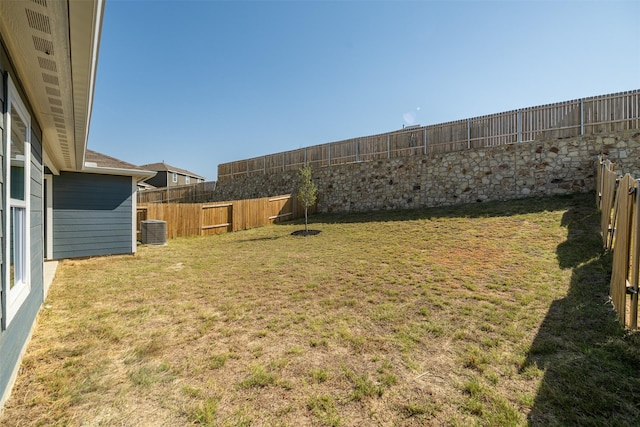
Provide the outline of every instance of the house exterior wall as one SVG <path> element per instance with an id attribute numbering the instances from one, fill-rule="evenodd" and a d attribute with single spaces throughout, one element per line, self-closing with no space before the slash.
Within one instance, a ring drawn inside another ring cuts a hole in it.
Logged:
<path id="1" fill-rule="evenodd" d="M 2 294 L 2 302 L 0 336 L 0 409 L 8 397 L 11 388 L 16 377 L 20 361 L 30 337 L 32 329 L 35 323 L 35 319 L 43 301 L 43 256 L 42 173 L 43 169 L 42 152 L 42 134 L 38 124 L 33 116 L 33 109 L 23 91 L 18 87 L 22 99 L 32 116 L 31 120 L 31 163 L 29 168 L 31 184 L 31 190 L 29 195 L 31 212 L 30 214 L 31 228 L 29 244 L 31 273 L 30 290 L 26 300 L 8 325 L 6 320 L 6 295 Z M 7 75 L 11 75 L 14 82 L 18 86 L 18 79 L 16 79 L 6 52 L 0 43 L 0 110 L 1 114 L 0 125 L 0 141 L 4 141 L 4 131 L 6 127 L 5 115 L 7 94 Z M 0 195 L 0 216 L 2 225 L 7 221 L 4 200 L 6 173 L 4 166 L 5 147 L 3 142 L 0 146 Z M 2 273 L 0 277 L 4 290 L 5 286 L 5 273 L 6 266 L 3 261 L 6 257 L 4 227 L 0 227 L 0 240 Z"/>
<path id="2" fill-rule="evenodd" d="M 158 173 L 153 177 L 146 180 L 144 181 L 151 185 L 158 188 L 166 187 L 167 185 L 167 172 L 165 171 L 158 171 Z"/>
<path id="3" fill-rule="evenodd" d="M 133 217 L 132 212 L 134 200 L 132 177 L 71 172 L 63 172 L 58 176 L 53 176 L 53 195 L 52 199 L 53 209 L 53 259 L 133 253 L 132 238 Z"/>
<path id="4" fill-rule="evenodd" d="M 196 184 L 197 182 L 197 177 L 190 176 L 178 173 L 177 174 L 177 182 L 173 182 L 172 177 L 173 173 L 169 171 L 169 179 L 171 182 L 171 186 L 181 186 L 185 185 Z M 189 177 L 190 181 L 191 182 L 187 182 L 187 177 Z"/>
<path id="5" fill-rule="evenodd" d="M 183 186 L 197 183 L 199 178 L 193 176 L 177 173 L 177 182 L 173 181 L 173 171 L 158 171 L 159 172 L 153 177 L 144 181 L 157 188 Z M 187 182 L 187 177 L 189 177 L 190 181 L 191 182 Z"/>

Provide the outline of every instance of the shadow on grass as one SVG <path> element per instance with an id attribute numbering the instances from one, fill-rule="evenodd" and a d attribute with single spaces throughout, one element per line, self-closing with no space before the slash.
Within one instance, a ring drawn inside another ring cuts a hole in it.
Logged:
<path id="1" fill-rule="evenodd" d="M 612 307 L 608 302 L 608 294 L 611 271 L 611 255 L 603 251 L 599 228 L 599 217 L 595 204 L 576 200 L 563 216 L 562 225 L 568 228 L 568 239 L 557 247 L 558 262 L 562 269 L 573 269 L 569 291 L 566 297 L 553 302 L 532 344 L 521 370 L 524 371 L 533 365 L 545 372 L 528 419 L 530 425 L 638 425 L 640 418 L 640 334 L 625 331 L 616 320 Z"/>
<path id="2" fill-rule="evenodd" d="M 267 237 L 254 237 L 243 239 L 237 239 L 238 244 L 239 243 L 254 242 L 263 241 L 270 241 L 277 240 L 283 237 L 284 236 L 269 236 Z"/>
<path id="3" fill-rule="evenodd" d="M 561 196 L 515 199 L 516 200 L 487 202 L 444 207 L 391 210 L 384 210 L 365 212 L 327 213 L 312 214 L 309 218 L 309 226 L 321 224 L 358 223 L 401 221 L 444 218 L 471 218 L 504 217 L 525 214 L 566 209 L 578 200 L 595 200 L 594 193 Z M 304 219 L 278 222 L 274 225 L 304 224 Z"/>

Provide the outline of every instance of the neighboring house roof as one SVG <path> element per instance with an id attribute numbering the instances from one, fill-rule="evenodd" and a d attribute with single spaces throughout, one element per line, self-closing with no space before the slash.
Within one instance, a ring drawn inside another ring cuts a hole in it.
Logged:
<path id="1" fill-rule="evenodd" d="M 141 168 L 135 165 L 107 155 L 91 150 L 86 149 L 85 162 L 83 172 L 130 176 L 137 177 L 140 181 L 155 176 L 156 172 Z"/>
<path id="2" fill-rule="evenodd" d="M 87 149 L 85 157 L 85 165 L 88 163 L 96 163 L 98 167 L 118 168 L 123 169 L 139 169 L 138 166 L 104 154 L 91 150 Z"/>
<path id="3" fill-rule="evenodd" d="M 192 177 L 199 178 L 204 180 L 204 177 L 184 169 L 178 168 L 167 164 L 163 162 L 153 163 L 140 166 L 140 168 L 158 172 L 175 172 L 184 175 Z"/>
<path id="4" fill-rule="evenodd" d="M 92 106 L 104 4 L 103 0 L 87 1 L 0 1 L 0 32 L 19 79 L 32 105 L 36 106 L 32 113 L 37 119 L 43 134 L 44 161 L 46 166 L 55 173 L 61 170 L 78 171 L 83 170 Z"/>

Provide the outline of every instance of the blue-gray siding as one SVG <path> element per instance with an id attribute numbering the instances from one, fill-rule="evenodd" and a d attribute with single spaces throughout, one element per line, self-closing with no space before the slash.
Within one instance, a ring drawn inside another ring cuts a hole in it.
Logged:
<path id="1" fill-rule="evenodd" d="M 103 255 L 132 253 L 132 177 L 68 172 L 63 172 L 58 176 L 53 176 L 53 195 L 52 199 L 53 213 L 53 258 L 57 259 Z"/>
<path id="2" fill-rule="evenodd" d="M 30 205 L 31 209 L 30 250 L 31 273 L 30 292 L 26 300 L 10 323 L 6 325 L 5 318 L 1 319 L 2 326 L 0 330 L 0 399 L 5 395 L 12 375 L 20 361 L 20 354 L 25 346 L 43 300 L 43 217 L 42 154 L 41 131 L 32 113 L 31 160 L 31 182 Z M 4 146 L 0 143 L 0 225 L 0 265 L 2 266 L 0 279 L 3 283 L 5 279 L 4 270 L 6 266 L 1 261 L 5 259 L 4 232 L 5 215 L 4 202 L 5 181 L 4 160 Z M 4 72 L 10 72 L 15 83 L 17 80 L 10 67 L 6 53 L 0 43 L 0 71 L 2 75 L 0 87 L 0 113 L 4 114 L 6 95 L 6 76 Z M 2 294 L 2 308 L 1 312 L 3 316 L 6 308 L 6 296 Z M 0 121 L 0 141 L 4 131 L 3 117 Z M 26 100 L 23 93 L 23 100 Z"/>
<path id="3" fill-rule="evenodd" d="M 44 298 L 43 274 L 44 262 L 44 204 L 43 161 L 41 137 L 41 132 L 36 122 L 32 120 L 31 153 L 31 161 L 30 204 L 31 216 L 30 233 L 31 239 L 30 248 L 31 262 L 30 266 L 31 270 L 32 287 L 31 292 L 38 292 L 40 304 Z"/>

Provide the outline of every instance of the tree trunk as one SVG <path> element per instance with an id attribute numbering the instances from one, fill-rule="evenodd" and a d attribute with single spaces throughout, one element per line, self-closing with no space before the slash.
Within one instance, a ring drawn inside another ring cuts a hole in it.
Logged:
<path id="1" fill-rule="evenodd" d="M 308 217 L 307 212 L 308 214 L 308 209 L 305 205 L 305 232 L 308 232 Z"/>

